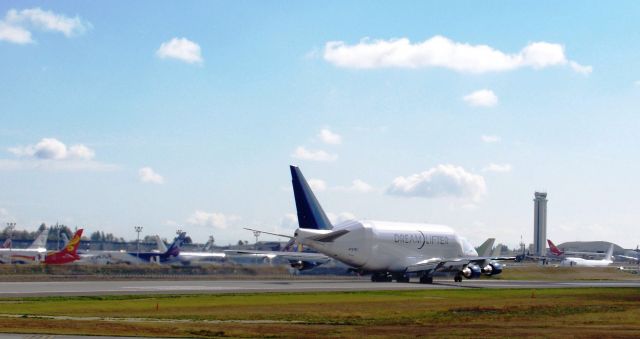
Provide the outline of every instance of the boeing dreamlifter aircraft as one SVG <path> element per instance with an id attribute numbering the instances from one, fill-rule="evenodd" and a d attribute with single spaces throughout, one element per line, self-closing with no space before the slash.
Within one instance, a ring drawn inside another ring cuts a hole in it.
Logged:
<path id="1" fill-rule="evenodd" d="M 371 273 L 374 282 L 395 280 L 399 282 L 408 282 L 410 275 L 417 275 L 420 279 L 420 283 L 432 283 L 434 272 L 455 272 L 455 282 L 461 282 L 463 277 L 470 279 L 477 278 L 482 274 L 495 275 L 502 272 L 502 264 L 493 260 L 509 260 L 513 258 L 479 257 L 472 245 L 449 227 L 442 225 L 361 220 L 349 220 L 333 226 L 330 222 L 298 167 L 290 166 L 299 226 L 293 237 L 279 234 L 267 233 L 294 239 L 298 242 L 328 256 L 345 263 L 362 273 Z"/>

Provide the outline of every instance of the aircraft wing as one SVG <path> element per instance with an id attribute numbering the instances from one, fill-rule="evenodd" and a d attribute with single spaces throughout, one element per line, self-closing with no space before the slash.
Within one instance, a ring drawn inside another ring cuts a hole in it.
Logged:
<path id="1" fill-rule="evenodd" d="M 470 264 L 483 265 L 489 261 L 514 261 L 516 257 L 504 257 L 482 256 L 480 257 L 472 257 L 450 258 L 433 258 L 421 261 L 409 266 L 406 271 L 408 273 L 413 273 L 427 271 L 445 271 L 458 270 L 465 266 Z"/>
<path id="2" fill-rule="evenodd" d="M 330 258 L 324 254 L 307 252 L 297 252 L 275 251 L 242 250 L 224 250 L 225 254 L 232 255 L 243 255 L 264 256 L 272 258 L 277 257 L 282 258 L 286 260 L 305 261 L 328 261 Z"/>
<path id="3" fill-rule="evenodd" d="M 640 259 L 636 257 L 634 257 L 623 255 L 616 255 L 616 257 L 618 257 L 630 260 L 639 261 Z"/>

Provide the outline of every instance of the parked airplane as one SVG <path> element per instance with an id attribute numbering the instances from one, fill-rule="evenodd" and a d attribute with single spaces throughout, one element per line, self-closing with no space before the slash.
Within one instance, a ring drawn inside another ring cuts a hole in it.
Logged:
<path id="1" fill-rule="evenodd" d="M 46 228 L 39 233 L 29 247 L 22 249 L 11 248 L 11 239 L 7 239 L 5 242 L 6 247 L 0 248 L 0 263 L 12 263 L 16 264 L 35 263 L 42 261 L 46 254 L 46 243 L 50 229 Z"/>
<path id="2" fill-rule="evenodd" d="M 83 229 L 78 229 L 74 235 L 65 245 L 61 250 L 47 252 L 44 262 L 47 264 L 63 264 L 70 263 L 76 261 L 80 259 L 80 257 L 77 253 L 78 248 L 80 244 Z"/>
<path id="3" fill-rule="evenodd" d="M 568 251 L 564 251 L 560 249 L 549 239 L 547 240 L 551 254 L 557 257 L 560 257 L 568 255 L 579 255 L 598 256 L 602 256 L 606 255 L 604 253 L 594 252 L 586 252 Z"/>
<path id="4" fill-rule="evenodd" d="M 225 252 L 220 252 L 206 251 L 194 251 L 190 252 L 180 251 L 178 255 L 169 259 L 168 261 L 173 262 L 178 262 L 184 265 L 188 265 L 202 263 L 207 263 L 224 261 L 226 257 Z M 156 236 L 157 247 L 157 251 L 161 252 L 165 252 L 167 250 L 166 246 L 159 236 Z M 211 239 L 202 249 L 211 248 Z"/>
<path id="5" fill-rule="evenodd" d="M 574 266 L 597 267 L 604 267 L 609 265 L 613 262 L 612 259 L 612 255 L 614 246 L 615 245 L 611 244 L 609 249 L 606 254 L 604 259 L 596 260 L 587 259 L 575 257 L 567 257 L 563 259 L 560 263 L 561 266 Z"/>
<path id="6" fill-rule="evenodd" d="M 29 264 L 35 264 L 39 263 L 52 264 L 64 264 L 78 260 L 77 249 L 79 245 L 83 229 L 77 230 L 74 236 L 68 244 L 60 250 L 52 251 L 47 251 L 44 247 L 48 234 L 48 229 L 44 229 L 38 236 L 30 246 L 26 249 L 0 249 L 0 263 Z"/>
<path id="7" fill-rule="evenodd" d="M 615 255 L 618 257 L 629 260 L 633 261 L 640 262 L 640 246 L 637 246 L 635 250 L 631 250 L 634 251 L 636 254 L 636 256 L 619 255 Z"/>
<path id="8" fill-rule="evenodd" d="M 104 264 L 116 264 L 120 263 L 127 264 L 158 263 L 164 263 L 169 261 L 180 254 L 180 248 L 185 240 L 186 238 L 186 232 L 183 232 L 177 236 L 171 246 L 164 252 L 153 251 L 149 252 L 139 252 L 113 251 L 87 251 L 80 254 L 83 263 Z"/>
<path id="9" fill-rule="evenodd" d="M 390 281 L 394 279 L 399 282 L 408 282 L 411 274 L 419 276 L 421 283 L 432 283 L 434 272 L 455 272 L 455 282 L 460 282 L 464 278 L 478 278 L 481 274 L 494 275 L 501 273 L 503 266 L 494 260 L 501 258 L 480 257 L 472 245 L 449 227 L 443 225 L 391 222 L 364 220 L 349 220 L 333 226 L 330 222 L 298 167 L 290 166 L 299 227 L 292 236 L 277 235 L 293 239 L 302 244 L 353 267 L 362 273 L 372 273 L 372 281 Z M 491 260 L 487 265 L 483 266 L 486 260 Z M 275 233 L 263 232 L 270 235 Z"/>

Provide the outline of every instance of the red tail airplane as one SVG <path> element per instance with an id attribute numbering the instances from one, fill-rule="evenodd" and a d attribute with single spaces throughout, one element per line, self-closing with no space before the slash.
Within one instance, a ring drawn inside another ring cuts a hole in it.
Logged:
<path id="1" fill-rule="evenodd" d="M 72 262 L 80 259 L 80 256 L 76 253 L 79 246 L 83 229 L 78 229 L 72 239 L 68 242 L 64 248 L 60 250 L 47 253 L 45 259 L 45 264 L 64 264 Z"/>
<path id="2" fill-rule="evenodd" d="M 561 250 L 557 247 L 555 245 L 552 241 L 548 239 L 548 242 L 551 253 L 556 256 L 561 256 L 565 254 L 565 252 Z"/>

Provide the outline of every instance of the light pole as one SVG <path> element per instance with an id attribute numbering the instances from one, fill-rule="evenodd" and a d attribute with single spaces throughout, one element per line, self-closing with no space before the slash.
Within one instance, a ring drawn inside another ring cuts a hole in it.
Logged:
<path id="1" fill-rule="evenodd" d="M 134 228 L 137 233 L 137 257 L 139 260 L 139 242 L 140 232 L 142 231 L 143 227 L 141 226 L 134 226 Z"/>
<path id="2" fill-rule="evenodd" d="M 7 222 L 7 229 L 9 233 L 9 237 L 10 241 L 9 246 L 9 264 L 13 263 L 12 262 L 12 242 L 13 244 L 12 237 L 13 229 L 15 228 L 16 224 L 15 222 Z"/>
<path id="3" fill-rule="evenodd" d="M 60 248 L 60 235 L 61 227 L 57 222 L 54 228 L 56 230 L 57 236 L 57 248 L 55 249 L 59 250 Z"/>
<path id="4" fill-rule="evenodd" d="M 255 239 L 255 244 L 254 246 L 256 251 L 258 248 L 258 239 L 261 234 L 261 232 L 259 231 L 253 231 L 253 234 L 256 240 Z"/>

